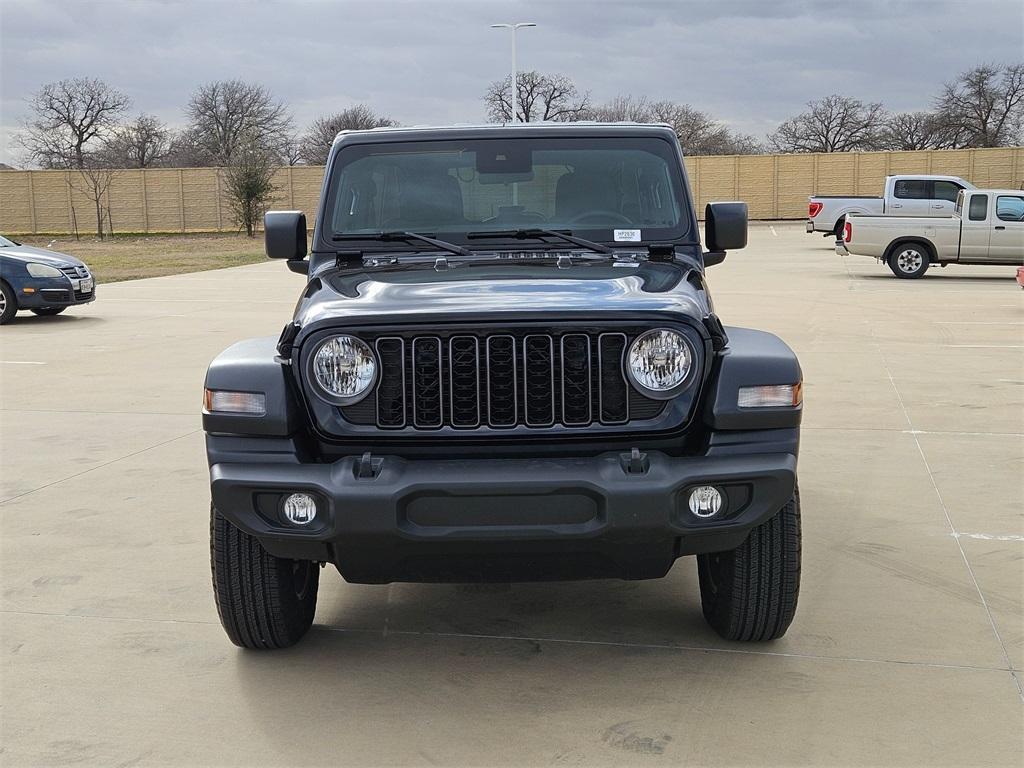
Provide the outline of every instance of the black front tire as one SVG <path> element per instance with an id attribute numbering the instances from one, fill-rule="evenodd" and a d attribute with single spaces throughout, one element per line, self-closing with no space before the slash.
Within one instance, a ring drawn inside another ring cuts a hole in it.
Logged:
<path id="1" fill-rule="evenodd" d="M 6 324 L 14 317 L 18 310 L 17 301 L 15 293 L 6 282 L 0 281 L 0 296 L 2 296 L 2 300 L 0 300 L 0 325 Z"/>
<path id="2" fill-rule="evenodd" d="M 734 550 L 698 556 L 698 569 L 703 613 L 709 625 L 725 639 L 739 641 L 766 641 L 776 639 L 784 635 L 793 619 L 796 610 L 800 584 L 801 538 L 799 492 L 795 489 L 793 497 L 775 516 L 751 531 L 745 542 Z"/>
<path id="3" fill-rule="evenodd" d="M 30 309 L 31 312 L 39 316 L 55 316 L 60 314 L 65 311 L 66 307 L 44 307 L 46 308 Z"/>
<path id="4" fill-rule="evenodd" d="M 281 558 L 268 554 L 256 539 L 237 528 L 211 505 L 211 561 L 214 591 L 218 613 L 223 627 L 231 641 L 238 646 L 251 649 L 277 649 L 293 645 L 306 634 L 313 622 L 319 581 L 319 565 L 314 562 Z"/>

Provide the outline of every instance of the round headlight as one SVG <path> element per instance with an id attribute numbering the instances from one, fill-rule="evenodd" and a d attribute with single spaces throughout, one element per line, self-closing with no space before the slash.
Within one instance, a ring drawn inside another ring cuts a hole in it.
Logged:
<path id="1" fill-rule="evenodd" d="M 311 363 L 313 377 L 322 394 L 331 401 L 342 405 L 356 402 L 368 393 L 376 379 L 377 367 L 373 353 L 368 345 L 360 339 L 349 336 L 334 336 L 322 342 L 314 354 Z"/>
<path id="2" fill-rule="evenodd" d="M 58 269 L 52 266 L 44 264 L 30 262 L 27 265 L 27 270 L 30 276 L 37 278 L 58 278 L 63 276 L 63 273 Z"/>
<path id="3" fill-rule="evenodd" d="M 666 328 L 647 332 L 638 337 L 629 348 L 626 364 L 627 375 L 638 391 L 647 396 L 656 399 L 666 399 L 674 396 L 687 380 L 693 367 L 694 355 L 691 345 L 681 333 Z"/>

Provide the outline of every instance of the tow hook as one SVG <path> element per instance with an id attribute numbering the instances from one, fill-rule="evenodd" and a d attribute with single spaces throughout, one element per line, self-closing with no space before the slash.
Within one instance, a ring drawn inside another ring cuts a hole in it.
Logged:
<path id="1" fill-rule="evenodd" d="M 629 454 L 619 454 L 620 464 L 626 474 L 645 474 L 649 469 L 649 461 L 647 453 L 641 452 L 638 448 L 634 447 Z"/>
<path id="2" fill-rule="evenodd" d="M 370 452 L 365 452 L 357 461 L 354 467 L 354 472 L 356 479 L 375 479 L 380 473 L 383 462 L 383 458 L 373 458 Z"/>

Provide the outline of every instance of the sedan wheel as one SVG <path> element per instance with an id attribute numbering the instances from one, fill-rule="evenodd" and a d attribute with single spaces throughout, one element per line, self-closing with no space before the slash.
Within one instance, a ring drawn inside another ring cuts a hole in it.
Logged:
<path id="1" fill-rule="evenodd" d="M 17 303 L 15 295 L 12 289 L 4 282 L 0 281 L 0 324 L 4 324 L 8 322 L 13 318 L 17 311 Z"/>

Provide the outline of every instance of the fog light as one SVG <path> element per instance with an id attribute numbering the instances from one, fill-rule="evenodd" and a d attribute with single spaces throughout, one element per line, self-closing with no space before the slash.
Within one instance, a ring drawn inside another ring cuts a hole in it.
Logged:
<path id="1" fill-rule="evenodd" d="M 691 490 L 688 503 L 690 511 L 695 515 L 702 518 L 710 518 L 717 514 L 722 508 L 722 496 L 717 488 L 710 486 L 700 486 Z"/>
<path id="2" fill-rule="evenodd" d="M 297 525 L 305 525 L 313 521 L 316 515 L 316 504 L 314 499 L 310 495 L 303 493 L 295 493 L 288 496 L 285 500 L 283 508 L 283 512 L 286 519 L 290 522 Z"/>

